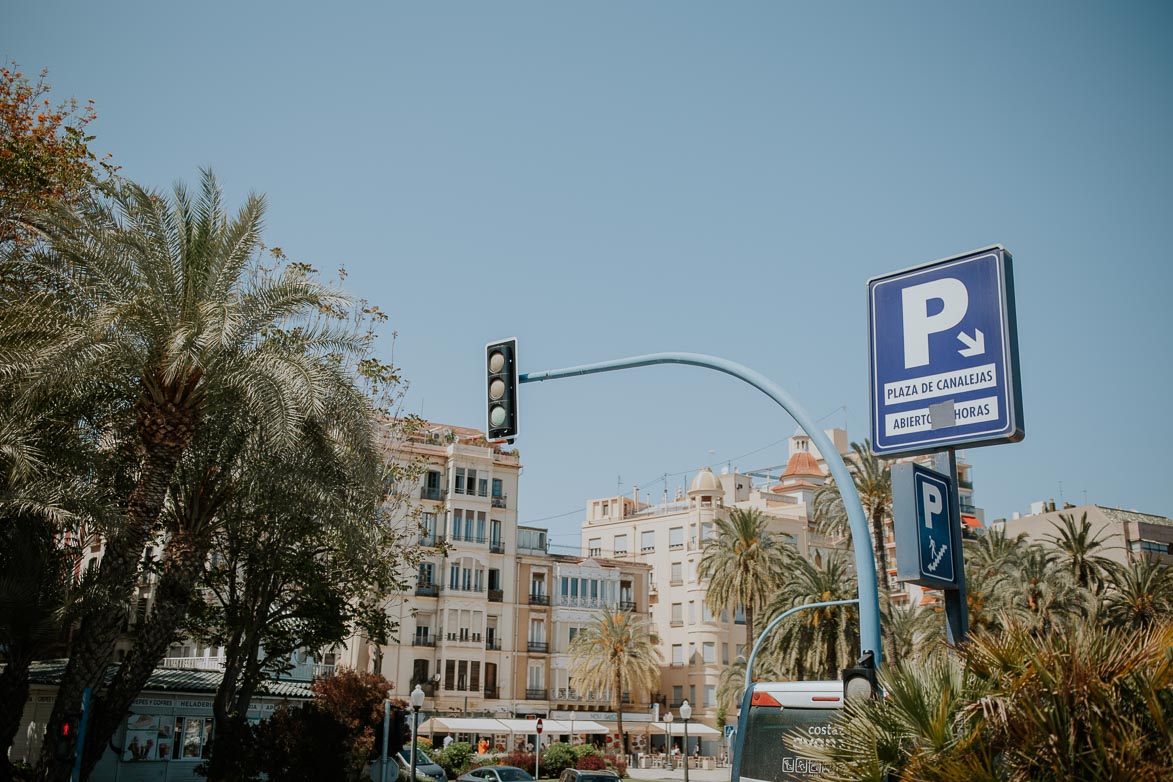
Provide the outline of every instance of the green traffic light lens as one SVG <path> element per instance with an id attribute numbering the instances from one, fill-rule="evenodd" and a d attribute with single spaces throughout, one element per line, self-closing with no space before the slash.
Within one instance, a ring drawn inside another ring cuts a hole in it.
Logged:
<path id="1" fill-rule="evenodd" d="M 491 407 L 489 417 L 490 424 L 494 427 L 500 427 L 505 423 L 506 417 L 506 410 L 502 405 Z"/>
<path id="2" fill-rule="evenodd" d="M 496 373 L 501 371 L 505 365 L 505 357 L 503 353 L 499 351 L 490 354 L 488 361 L 488 367 L 490 372 Z"/>

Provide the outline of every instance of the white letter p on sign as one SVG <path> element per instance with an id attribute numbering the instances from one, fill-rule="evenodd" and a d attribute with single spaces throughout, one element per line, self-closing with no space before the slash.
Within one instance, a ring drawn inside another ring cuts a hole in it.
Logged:
<path id="1" fill-rule="evenodd" d="M 956 278 L 944 278 L 902 289 L 905 369 L 929 364 L 929 335 L 950 329 L 960 323 L 968 310 L 968 293 L 964 284 Z M 928 315 L 928 302 L 935 299 L 942 301 L 942 309 L 934 315 Z"/>
<path id="2" fill-rule="evenodd" d="M 935 485 L 926 481 L 922 485 L 922 503 L 925 515 L 924 520 L 926 528 L 932 529 L 934 516 L 941 513 L 943 509 L 943 498 L 939 488 Z"/>

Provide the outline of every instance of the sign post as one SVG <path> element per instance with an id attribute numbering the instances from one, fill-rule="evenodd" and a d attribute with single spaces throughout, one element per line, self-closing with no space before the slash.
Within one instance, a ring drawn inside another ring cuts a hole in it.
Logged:
<path id="1" fill-rule="evenodd" d="M 541 744 L 541 735 L 543 731 L 543 722 L 542 718 L 538 718 L 535 727 L 537 735 L 537 740 L 535 746 L 535 771 L 534 778 L 535 780 L 540 779 L 540 766 Z"/>
<path id="2" fill-rule="evenodd" d="M 892 466 L 893 510 L 899 579 L 944 591 L 948 639 L 952 644 L 963 641 L 968 629 L 959 493 L 957 489 L 956 447 L 1018 442 L 1024 437 L 1011 254 L 998 245 L 875 278 L 868 282 L 871 433 L 874 453 L 887 456 L 935 453 L 935 471 L 911 463 Z"/>

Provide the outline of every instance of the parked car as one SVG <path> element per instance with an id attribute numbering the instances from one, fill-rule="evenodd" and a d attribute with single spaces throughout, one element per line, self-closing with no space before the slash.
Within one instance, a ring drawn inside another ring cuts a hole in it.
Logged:
<path id="1" fill-rule="evenodd" d="M 416 775 L 424 775 L 440 782 L 447 782 L 447 778 L 443 769 L 421 749 L 416 748 Z M 408 744 L 396 756 L 397 763 L 405 773 L 404 778 L 410 777 L 411 759 L 411 748 Z"/>
<path id="2" fill-rule="evenodd" d="M 533 782 L 534 778 L 531 774 L 521 768 L 510 766 L 487 766 L 473 769 L 458 778 L 457 782 Z"/>
<path id="3" fill-rule="evenodd" d="M 618 775 L 611 771 L 605 770 L 592 770 L 566 769 L 559 778 L 559 782 L 620 782 Z"/>

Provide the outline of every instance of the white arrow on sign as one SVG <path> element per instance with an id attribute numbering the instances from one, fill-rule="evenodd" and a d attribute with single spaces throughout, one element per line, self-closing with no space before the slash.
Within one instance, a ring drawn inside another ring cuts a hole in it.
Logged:
<path id="1" fill-rule="evenodd" d="M 963 357 L 971 357 L 983 354 L 985 351 L 985 343 L 983 331 L 975 328 L 975 336 L 971 337 L 963 331 L 958 333 L 957 338 L 968 347 L 958 350 Z"/>

